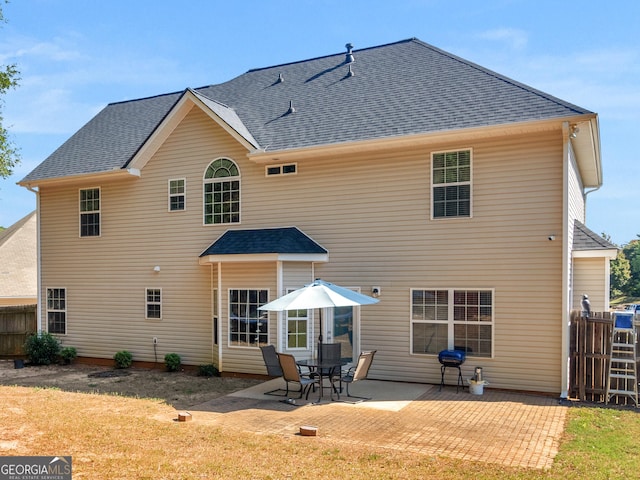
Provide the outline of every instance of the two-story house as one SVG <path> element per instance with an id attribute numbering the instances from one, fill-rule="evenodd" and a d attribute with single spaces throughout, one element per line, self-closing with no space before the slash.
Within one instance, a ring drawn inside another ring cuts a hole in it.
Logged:
<path id="1" fill-rule="evenodd" d="M 602 184 L 598 115 L 414 39 L 390 44 L 345 52 L 246 72 L 226 83 L 108 105 L 19 183 L 37 191 L 40 242 L 39 315 L 42 329 L 61 336 L 64 344 L 76 346 L 81 357 L 110 360 L 118 350 L 130 350 L 137 361 L 161 361 L 165 353 L 177 352 L 186 364 L 215 364 L 223 374 L 264 374 L 265 369 L 258 346 L 269 343 L 300 358 L 311 355 L 317 336 L 343 343 L 343 356 L 354 357 L 362 350 L 377 349 L 371 378 L 436 383 L 441 379 L 437 352 L 451 347 L 467 350 L 466 375 L 481 365 L 493 387 L 566 394 L 569 314 L 585 292 L 590 295 L 593 309 L 608 309 L 608 262 L 616 248 L 584 227 L 586 193 Z M 325 310 L 320 333 L 317 311 L 263 312 L 257 307 L 318 278 L 371 295 L 377 289 L 379 304 Z"/>

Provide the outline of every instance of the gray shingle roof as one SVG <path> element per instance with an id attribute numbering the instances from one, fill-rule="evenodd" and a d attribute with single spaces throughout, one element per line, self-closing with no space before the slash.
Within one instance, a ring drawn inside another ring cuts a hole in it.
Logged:
<path id="1" fill-rule="evenodd" d="M 573 245 L 573 249 L 577 251 L 604 250 L 617 250 L 618 247 L 605 239 L 588 228 L 583 224 L 576 220 L 574 224 Z"/>
<path id="2" fill-rule="evenodd" d="M 227 121 L 234 122 L 233 128 L 247 138 L 251 138 L 260 149 L 272 151 L 407 135 L 566 117 L 592 113 L 443 51 L 416 39 L 353 51 L 355 62 L 346 64 L 345 52 L 298 62 L 251 70 L 225 83 L 194 89 L 197 93 L 220 105 Z M 180 97 L 181 92 L 137 100 L 110 104 L 26 177 L 21 182 L 111 170 L 127 164 Z M 296 113 L 287 113 L 291 104 Z"/>
<path id="3" fill-rule="evenodd" d="M 271 253 L 286 254 L 327 254 L 327 250 L 322 247 L 298 229 L 294 227 L 286 227 L 284 228 L 254 229 L 246 230 L 230 230 L 226 232 L 202 253 L 200 257 L 212 255 L 257 254 L 267 254 Z"/>

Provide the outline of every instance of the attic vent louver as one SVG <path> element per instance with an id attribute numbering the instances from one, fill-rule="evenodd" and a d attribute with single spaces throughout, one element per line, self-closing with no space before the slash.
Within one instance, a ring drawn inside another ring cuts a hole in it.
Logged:
<path id="1" fill-rule="evenodd" d="M 345 59 L 345 63 L 351 63 L 355 61 L 354 58 L 353 53 L 352 55 L 353 46 L 351 43 L 347 43 L 345 46 L 347 49 L 346 57 Z"/>
<path id="2" fill-rule="evenodd" d="M 290 101 L 289 110 L 288 108 L 287 114 L 290 114 L 295 113 L 296 110 L 295 109 L 293 106 L 292 101 Z"/>

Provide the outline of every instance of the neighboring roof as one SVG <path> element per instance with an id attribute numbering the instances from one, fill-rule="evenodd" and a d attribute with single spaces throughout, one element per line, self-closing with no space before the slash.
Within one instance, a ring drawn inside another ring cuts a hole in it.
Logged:
<path id="1" fill-rule="evenodd" d="M 12 299 L 37 298 L 37 220 L 36 213 L 32 212 L 0 233 L 0 299 Z"/>
<path id="2" fill-rule="evenodd" d="M 416 39 L 353 51 L 354 62 L 349 63 L 344 53 L 249 71 L 225 83 L 194 89 L 194 93 L 225 122 L 259 151 L 276 151 L 469 128 L 493 126 L 595 114 L 445 52 Z M 142 99 L 110 104 L 106 107 L 20 182 L 26 184 L 48 179 L 110 171 L 126 167 L 185 92 L 178 92 Z"/>
<path id="3" fill-rule="evenodd" d="M 200 257 L 212 255 L 296 254 L 328 254 L 327 250 L 322 247 L 294 226 L 293 227 L 277 228 L 242 230 L 230 230 L 226 232 L 202 253 Z"/>
<path id="4" fill-rule="evenodd" d="M 617 255 L 618 247 L 601 236 L 592 231 L 579 221 L 574 220 L 573 245 L 574 257 L 577 252 L 607 251 L 611 254 L 616 253 Z"/>

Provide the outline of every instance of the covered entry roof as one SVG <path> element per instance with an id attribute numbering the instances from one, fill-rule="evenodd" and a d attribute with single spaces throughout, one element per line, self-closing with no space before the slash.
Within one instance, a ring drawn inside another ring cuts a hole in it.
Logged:
<path id="1" fill-rule="evenodd" d="M 296 227 L 238 230 L 228 230 L 206 249 L 200 256 L 199 264 L 224 262 L 253 261 L 266 261 L 270 260 L 283 261 L 303 261 L 324 262 L 328 261 L 328 251 Z"/>

